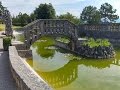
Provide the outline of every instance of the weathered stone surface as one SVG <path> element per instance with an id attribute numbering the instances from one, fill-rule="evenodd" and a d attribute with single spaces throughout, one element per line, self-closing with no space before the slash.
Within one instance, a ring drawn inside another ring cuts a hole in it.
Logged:
<path id="1" fill-rule="evenodd" d="M 104 59 L 110 58 L 114 58 L 115 54 L 115 52 L 112 46 L 104 47 L 106 46 L 100 46 L 91 48 L 88 46 L 81 46 L 75 50 L 82 56 L 90 58 Z"/>
<path id="2" fill-rule="evenodd" d="M 19 88 L 19 90 L 51 90 L 53 89 L 49 86 L 48 85 L 40 76 L 39 77 L 37 73 L 36 75 L 36 72 L 27 64 L 25 60 L 24 60 L 19 56 L 15 47 L 16 46 L 10 46 L 9 49 L 9 55 L 11 67 L 11 69 L 13 76 L 16 81 L 17 84 Z"/>
<path id="3" fill-rule="evenodd" d="M 71 40 L 76 42 L 78 38 L 77 31 L 77 26 L 67 20 L 51 19 L 40 19 L 38 20 L 37 20 L 29 24 L 24 27 L 23 27 L 25 39 L 25 44 L 29 49 L 31 45 L 31 44 L 38 40 L 39 38 L 45 35 L 50 35 L 54 36 L 55 35 L 66 36 L 70 38 Z M 73 50 L 74 49 L 73 47 L 75 46 L 72 46 Z M 76 44 L 75 42 L 74 44 Z"/>
<path id="4" fill-rule="evenodd" d="M 5 34 L 8 36 L 13 36 L 12 23 L 12 21 L 10 13 L 7 9 L 8 8 L 1 8 L 0 6 L 0 11 L 1 13 L 0 18 L 1 16 L 0 20 L 1 19 L 4 21 L 5 25 Z"/>
<path id="5" fill-rule="evenodd" d="M 81 36 L 86 37 L 91 37 L 96 39 L 97 38 L 104 38 L 109 39 L 109 40 L 112 44 L 112 45 L 116 47 L 117 46 L 119 46 L 120 48 L 120 23 L 110 23 L 108 24 L 89 24 L 79 25 L 78 28 L 78 36 L 81 37 Z"/>
<path id="6" fill-rule="evenodd" d="M 30 50 L 18 50 L 18 55 L 23 58 L 32 58 L 32 50 L 28 49 Z"/>

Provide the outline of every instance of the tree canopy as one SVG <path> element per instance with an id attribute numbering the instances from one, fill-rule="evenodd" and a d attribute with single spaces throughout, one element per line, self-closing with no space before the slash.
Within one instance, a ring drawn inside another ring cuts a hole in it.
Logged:
<path id="1" fill-rule="evenodd" d="M 23 26 L 31 22 L 31 20 L 30 16 L 25 13 L 24 14 L 20 13 L 19 14 L 19 15 L 15 17 L 12 18 L 13 22 L 12 20 L 13 24 L 14 25 L 19 26 Z"/>
<path id="2" fill-rule="evenodd" d="M 79 24 L 80 23 L 80 19 L 79 19 L 68 12 L 65 14 L 63 14 L 59 16 L 56 17 L 59 19 L 66 19 L 74 23 L 75 24 Z"/>
<path id="3" fill-rule="evenodd" d="M 116 13 L 116 9 L 113 9 L 112 5 L 111 5 L 107 3 L 102 4 L 100 8 L 101 9 L 97 9 L 97 7 L 91 6 L 86 6 L 83 10 L 81 14 L 80 18 L 77 17 L 68 12 L 66 14 L 62 14 L 58 16 L 56 16 L 56 13 L 54 8 L 51 3 L 47 4 L 41 4 L 29 15 L 28 16 L 25 12 L 24 14 L 21 13 L 15 17 L 13 17 L 13 25 L 16 25 L 23 26 L 37 19 L 56 19 L 54 18 L 62 19 L 66 19 L 74 23 L 75 24 L 79 24 L 83 23 L 92 24 L 96 23 L 98 24 L 102 22 L 108 21 L 109 20 L 111 22 L 115 22 L 119 17 Z M 0 7 L 4 8 L 1 3 L 0 1 Z M 105 21 L 102 21 L 103 20 Z"/>
<path id="4" fill-rule="evenodd" d="M 34 13 L 36 17 L 36 19 L 54 19 L 55 17 L 55 10 L 52 5 L 51 3 L 47 4 L 40 4 L 39 7 L 34 10 Z"/>
<path id="5" fill-rule="evenodd" d="M 99 10 L 95 7 L 93 6 L 88 6 L 84 8 L 82 12 L 80 17 L 83 22 L 84 20 L 84 23 L 86 23 L 90 24 L 103 22 L 102 19 L 105 19 L 104 22 L 106 21 L 107 22 L 111 21 L 109 22 L 115 22 L 119 17 L 116 13 L 117 10 L 112 8 L 114 7 L 113 6 L 107 3 L 103 3 L 105 4 L 102 4 Z"/>
<path id="6" fill-rule="evenodd" d="M 116 13 L 117 10 L 112 8 L 114 7 L 113 6 L 107 3 L 103 3 L 105 4 L 102 4 L 99 10 L 100 12 L 101 18 L 107 18 L 111 21 L 109 22 L 115 22 L 115 19 L 116 21 L 119 17 Z"/>
<path id="7" fill-rule="evenodd" d="M 100 21 L 100 14 L 96 7 L 90 6 L 88 6 L 84 8 L 81 14 L 80 19 L 85 23 L 91 24 L 94 23 L 99 23 Z"/>

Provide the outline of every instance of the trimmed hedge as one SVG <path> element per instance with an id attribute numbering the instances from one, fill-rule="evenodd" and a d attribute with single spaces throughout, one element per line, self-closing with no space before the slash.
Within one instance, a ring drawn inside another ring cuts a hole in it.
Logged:
<path id="1" fill-rule="evenodd" d="M 11 46 L 11 37 L 4 37 L 3 40 L 3 46 L 5 51 L 8 51 L 9 46 Z"/>

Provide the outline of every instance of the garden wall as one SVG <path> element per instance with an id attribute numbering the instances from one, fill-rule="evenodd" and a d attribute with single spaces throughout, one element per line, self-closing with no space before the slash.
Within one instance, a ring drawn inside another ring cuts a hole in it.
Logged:
<path id="1" fill-rule="evenodd" d="M 115 46 L 120 46 L 120 24 L 116 23 L 112 24 L 98 24 L 100 25 L 96 24 L 88 24 L 90 25 L 87 24 L 83 25 L 79 25 L 78 27 L 78 31 L 79 37 L 84 36 L 96 38 L 104 38 L 109 39 L 111 43 Z"/>

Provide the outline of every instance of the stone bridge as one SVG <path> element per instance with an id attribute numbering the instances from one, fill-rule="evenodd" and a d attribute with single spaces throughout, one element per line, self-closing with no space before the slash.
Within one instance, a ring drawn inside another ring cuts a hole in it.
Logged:
<path id="1" fill-rule="evenodd" d="M 37 20 L 29 24 L 24 27 L 23 27 L 25 39 L 25 46 L 26 44 L 27 48 L 30 48 L 31 45 L 41 37 L 46 35 L 59 36 L 65 36 L 70 38 L 71 42 L 70 46 L 71 45 L 70 49 L 71 48 L 73 50 L 74 50 L 77 44 L 78 39 L 77 30 L 77 26 L 70 22 L 71 21 L 66 20 L 50 19 L 40 19 L 38 20 Z"/>

